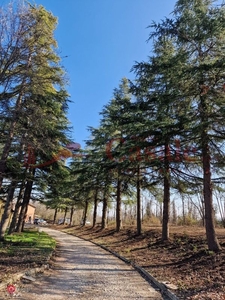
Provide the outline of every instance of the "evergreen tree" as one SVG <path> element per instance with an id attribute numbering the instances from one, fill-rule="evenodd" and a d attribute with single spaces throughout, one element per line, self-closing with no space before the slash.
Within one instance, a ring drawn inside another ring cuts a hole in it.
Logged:
<path id="1" fill-rule="evenodd" d="M 160 180 L 164 188 L 162 235 L 162 240 L 167 240 L 169 236 L 170 197 L 171 181 L 172 171 L 177 168 L 177 164 L 175 160 L 175 153 L 172 145 L 175 138 L 182 135 L 186 118 L 185 113 L 182 108 L 186 101 L 177 97 L 179 94 L 179 87 L 178 80 L 180 73 L 179 65 L 180 61 L 178 59 L 180 54 L 176 55 L 176 52 L 171 40 L 165 36 L 161 36 L 154 44 L 153 54 L 147 63 L 137 63 L 133 68 L 136 74 L 136 80 L 132 85 L 131 90 L 137 99 L 136 106 L 136 110 L 139 114 L 134 115 L 134 120 L 138 120 L 135 126 L 138 146 L 142 153 L 143 166 L 147 171 L 147 166 L 152 170 L 150 178 L 151 184 L 157 184 Z"/>
<path id="2" fill-rule="evenodd" d="M 9 110 L 5 109 L 5 113 L 7 117 L 6 129 L 7 135 L 5 139 L 0 161 L 0 186 L 3 179 L 7 174 L 5 173 L 6 167 L 6 162 L 11 149 L 12 143 L 23 136 L 29 134 L 36 128 L 41 114 L 42 118 L 46 114 L 43 109 L 40 97 L 57 94 L 61 92 L 56 90 L 56 86 L 60 87 L 63 83 L 63 71 L 59 64 L 59 58 L 55 52 L 56 42 L 53 36 L 53 32 L 56 25 L 56 18 L 42 7 L 33 7 L 28 5 L 24 14 L 20 14 L 20 10 L 14 13 L 25 23 L 27 30 L 20 37 L 20 47 L 16 49 L 21 52 L 19 56 L 20 60 L 17 60 L 13 65 L 13 72 L 14 76 L 11 81 L 10 90 L 6 99 L 7 103 L 3 108 L 9 107 Z M 2 81 L 2 89 L 8 88 L 8 80 Z M 4 45 L 5 50 L 8 45 Z M 59 106 L 54 108 L 59 110 Z M 15 22 L 14 27 L 18 25 Z M 48 103 L 49 107 L 52 104 Z M 45 110 L 48 108 L 45 105 Z M 35 122 L 37 116 L 39 117 Z M 13 34 L 13 32 L 8 34 Z M 41 127 L 39 123 L 39 128 Z"/>
<path id="3" fill-rule="evenodd" d="M 60 64 L 60 59 L 56 53 L 56 42 L 53 35 L 54 30 L 56 26 L 56 18 L 42 7 L 27 5 L 24 15 L 15 10 L 15 15 L 22 20 L 29 29 L 24 32 L 20 41 L 20 50 L 22 53 L 17 61 L 13 63 L 13 74 L 7 100 L 10 113 L 3 107 L 6 116 L 3 127 L 6 134 L 2 142 L 2 151 L 0 165 L 0 185 L 4 178 L 12 179 L 12 183 L 18 182 L 18 175 L 16 179 L 12 172 L 8 172 L 8 163 L 10 156 L 14 157 L 17 152 L 22 153 L 22 158 L 27 151 L 27 161 L 23 162 L 20 155 L 17 166 L 21 173 L 21 178 L 23 178 L 23 183 L 26 187 L 24 192 L 20 221 L 18 225 L 21 230 L 28 203 L 31 195 L 33 182 L 38 179 L 41 171 L 36 171 L 37 168 L 44 170 L 44 168 L 48 162 L 52 163 L 51 158 L 60 150 L 60 145 L 67 142 L 68 121 L 66 115 L 68 96 L 64 88 L 64 73 Z M 1 224 L 1 238 L 3 238 L 6 226 L 7 218 L 5 218 L 13 197 L 12 189 L 10 189 L 10 198 L 6 205 Z M 2 76 L 2 87 L 9 86 Z M 30 170 L 26 175 L 24 170 Z M 33 174 L 31 179 L 29 173 Z"/>
<path id="4" fill-rule="evenodd" d="M 175 19 L 167 19 L 158 24 L 153 24 L 154 31 L 151 37 L 158 38 L 165 35 L 169 36 L 173 42 L 175 49 L 182 51 L 182 55 L 179 61 L 182 62 L 181 71 L 181 78 L 187 83 L 180 87 L 180 99 L 184 98 L 188 99 L 190 104 L 187 113 L 189 119 L 188 123 L 191 127 L 190 136 L 201 152 L 202 159 L 203 181 L 203 189 L 205 209 L 205 221 L 208 246 L 210 250 L 219 250 L 220 246 L 216 237 L 214 219 L 212 181 L 219 175 L 216 170 L 212 176 L 212 166 L 214 162 L 212 155 L 219 151 L 220 155 L 222 151 L 222 144 L 224 140 L 224 126 L 223 121 L 225 96 L 223 87 L 224 83 L 224 54 L 223 47 L 224 43 L 225 17 L 225 10 L 223 6 L 214 8 L 212 0 L 178 0 L 173 13 Z"/>

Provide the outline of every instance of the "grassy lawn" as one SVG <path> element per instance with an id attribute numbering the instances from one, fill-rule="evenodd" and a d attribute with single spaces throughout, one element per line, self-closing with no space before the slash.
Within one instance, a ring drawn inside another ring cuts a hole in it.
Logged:
<path id="1" fill-rule="evenodd" d="M 6 235 L 5 241 L 0 243 L 0 282 L 7 278 L 12 274 L 26 270 L 26 269 L 38 267 L 46 263 L 49 256 L 56 247 L 56 243 L 54 239 L 53 239 L 44 232 L 40 232 L 35 229 L 31 229 L 23 232 L 19 234 L 16 233 L 12 235 Z"/>

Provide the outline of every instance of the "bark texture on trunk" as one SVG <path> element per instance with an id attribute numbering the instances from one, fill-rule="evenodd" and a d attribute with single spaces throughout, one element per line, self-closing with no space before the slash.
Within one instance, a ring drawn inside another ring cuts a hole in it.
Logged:
<path id="1" fill-rule="evenodd" d="M 140 178 L 140 168 L 138 165 L 137 174 L 137 234 L 140 235 L 141 235 L 142 231 L 141 216 L 141 195 Z"/>
<path id="2" fill-rule="evenodd" d="M 93 226 L 91 227 L 95 227 L 96 225 L 97 217 L 97 213 L 98 199 L 98 188 L 96 188 L 95 192 L 94 203 L 93 218 Z"/>
<path id="3" fill-rule="evenodd" d="M 122 226 L 121 209 L 121 183 L 120 174 L 118 174 L 117 184 L 116 201 L 116 232 L 119 232 L 121 230 Z"/>
<path id="4" fill-rule="evenodd" d="M 83 218 L 82 226 L 85 226 L 87 219 L 87 215 L 89 203 L 87 199 L 85 202 L 85 205 L 83 213 L 83 217 L 82 220 Z"/>
<path id="5" fill-rule="evenodd" d="M 28 206 L 29 203 L 32 190 L 34 180 L 33 182 L 33 180 L 35 173 L 35 169 L 31 169 L 33 170 L 30 170 L 30 175 L 31 175 L 29 179 L 27 180 L 25 190 L 22 204 L 20 212 L 19 218 L 16 229 L 16 232 L 22 232 L 26 216 L 26 214 Z"/>
<path id="6" fill-rule="evenodd" d="M 208 105 L 204 96 L 201 94 L 200 101 L 200 111 L 202 131 L 201 133 L 202 149 L 202 154 L 203 176 L 203 191 L 205 211 L 205 223 L 207 242 L 209 250 L 213 251 L 217 251 L 221 250 L 221 248 L 216 235 L 215 228 L 215 216 L 213 206 L 213 199 L 211 173 L 211 162 L 209 144 L 210 141 L 208 133 Z"/>
<path id="7" fill-rule="evenodd" d="M 11 234 L 15 231 L 16 227 L 17 220 L 19 215 L 19 211 L 22 204 L 24 191 L 25 185 L 25 181 L 23 181 L 21 185 L 19 193 L 16 204 L 14 210 L 12 220 L 9 228 L 9 232 L 7 233 Z"/>
<path id="8" fill-rule="evenodd" d="M 102 216 L 101 229 L 105 229 L 107 226 L 107 213 L 108 203 L 106 195 L 106 192 L 104 192 L 103 201 Z"/>
<path id="9" fill-rule="evenodd" d="M 4 240 L 4 237 L 9 223 L 11 214 L 13 198 L 15 190 L 17 185 L 17 181 L 12 181 L 11 186 L 10 186 L 6 201 L 3 215 L 1 220 L 0 229 L 0 240 Z"/>
<path id="10" fill-rule="evenodd" d="M 203 141 L 202 151 L 203 163 L 203 192 L 204 196 L 205 214 L 205 223 L 207 242 L 209 250 L 213 251 L 217 251 L 221 250 L 221 248 L 216 235 L 215 226 L 215 215 L 213 205 L 212 189 L 211 174 L 210 156 L 209 152 L 209 148 L 207 144 L 208 143 L 204 143 L 205 137 Z"/>
<path id="11" fill-rule="evenodd" d="M 56 222 L 56 219 L 58 211 L 58 208 L 55 208 L 55 210 L 53 220 L 53 224 L 57 223 Z"/>
<path id="12" fill-rule="evenodd" d="M 69 226 L 72 226 L 73 222 L 74 206 L 72 206 L 70 212 L 70 221 Z"/>
<path id="13" fill-rule="evenodd" d="M 163 209 L 162 228 L 162 240 L 164 241 L 169 239 L 169 225 L 170 205 L 170 179 L 169 160 L 169 144 L 167 143 L 165 144 L 164 163 L 164 190 L 163 205 Z"/>

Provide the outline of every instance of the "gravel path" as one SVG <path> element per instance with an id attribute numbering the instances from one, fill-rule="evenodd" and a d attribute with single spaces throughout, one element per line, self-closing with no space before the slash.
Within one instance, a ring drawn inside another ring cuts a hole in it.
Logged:
<path id="1" fill-rule="evenodd" d="M 149 299 L 162 300 L 161 295 L 147 282 L 133 268 L 103 249 L 79 238 L 48 228 L 43 228 L 43 230 L 54 238 L 59 242 L 60 246 L 55 258 L 55 262 L 54 269 L 46 272 L 34 282 L 22 286 L 15 298 L 25 300 L 67 300 L 71 299 L 102 300 L 120 300 Z"/>

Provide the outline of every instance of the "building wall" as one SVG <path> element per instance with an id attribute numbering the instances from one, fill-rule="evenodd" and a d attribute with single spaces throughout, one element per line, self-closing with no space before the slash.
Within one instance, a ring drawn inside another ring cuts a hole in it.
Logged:
<path id="1" fill-rule="evenodd" d="M 26 216 L 25 221 L 26 223 L 30 223 L 33 224 L 35 216 L 35 207 L 32 205 L 28 205 L 27 213 Z"/>

